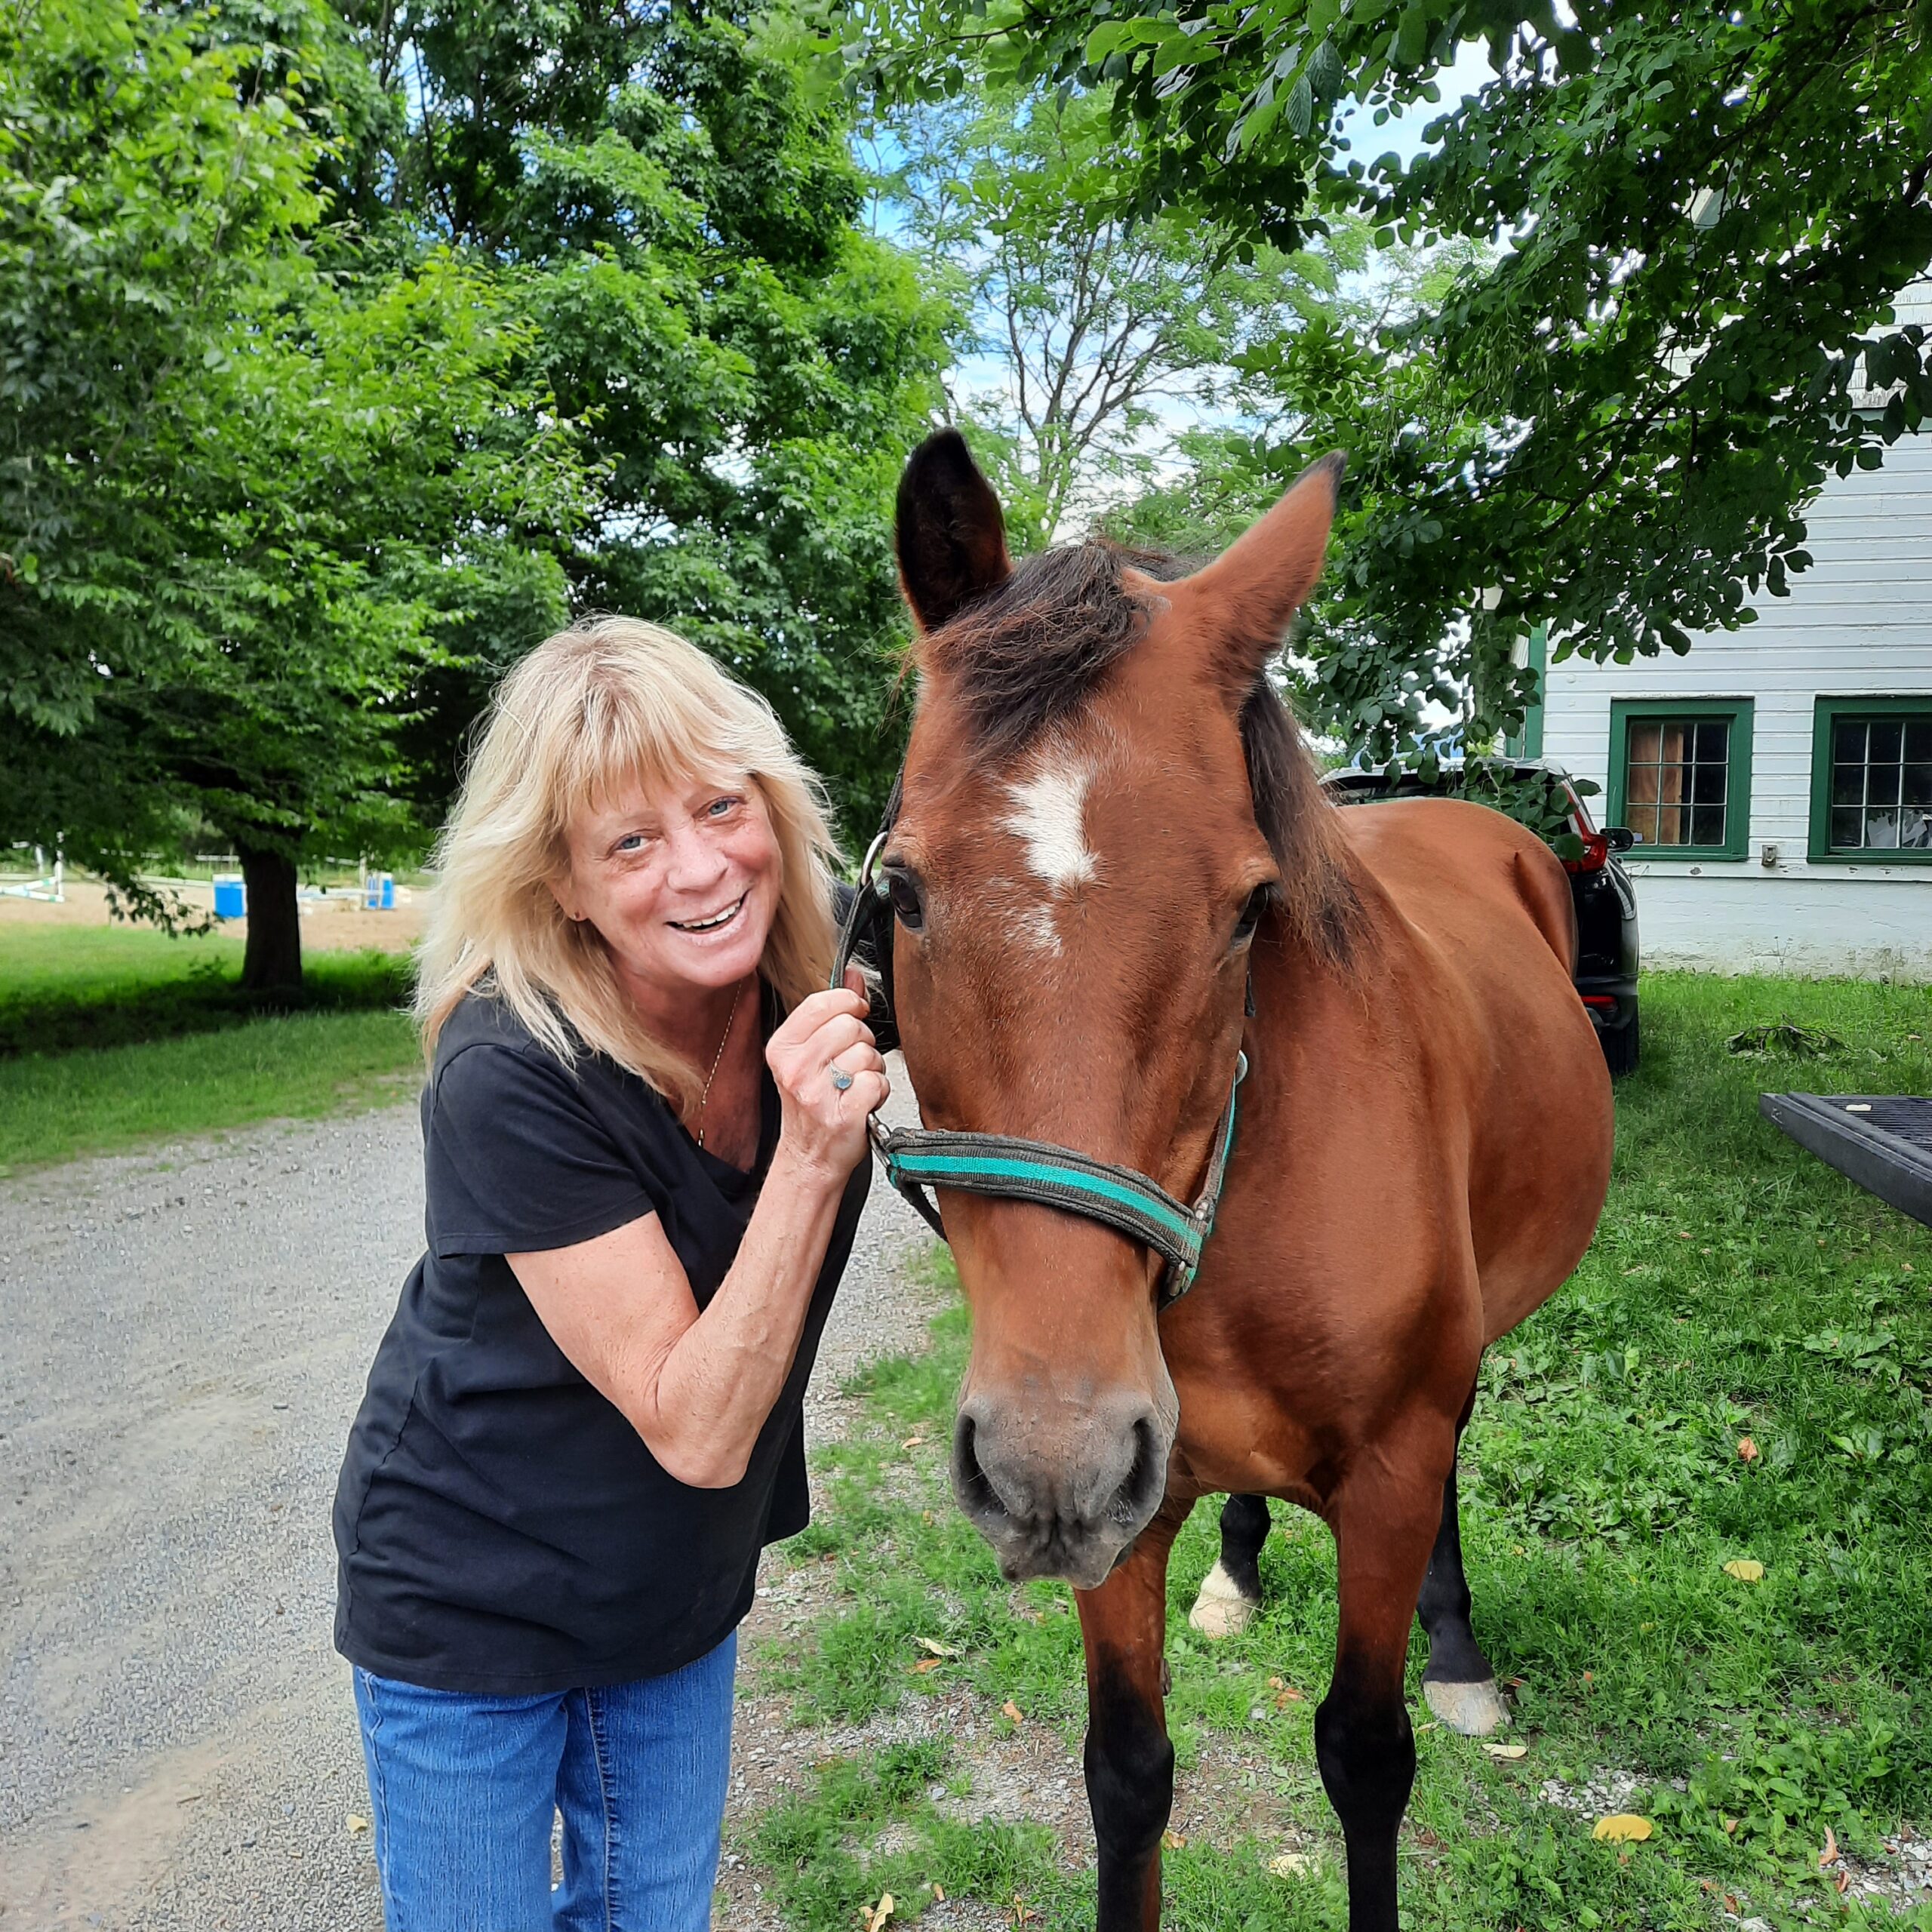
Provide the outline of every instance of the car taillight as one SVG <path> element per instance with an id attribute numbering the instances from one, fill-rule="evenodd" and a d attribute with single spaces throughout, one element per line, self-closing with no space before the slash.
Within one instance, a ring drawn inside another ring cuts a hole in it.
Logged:
<path id="1" fill-rule="evenodd" d="M 1607 861 L 1610 848 L 1606 834 L 1596 831 L 1579 832 L 1583 848 L 1580 857 L 1563 860 L 1566 870 L 1574 875 L 1592 873 L 1603 869 Z"/>

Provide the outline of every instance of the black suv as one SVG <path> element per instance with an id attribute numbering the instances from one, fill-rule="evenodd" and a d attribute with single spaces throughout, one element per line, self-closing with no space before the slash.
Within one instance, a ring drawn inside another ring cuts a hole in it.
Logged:
<path id="1" fill-rule="evenodd" d="M 1341 804 L 1352 805 L 1417 795 L 1457 795 L 1494 804 L 1506 786 L 1533 798 L 1540 794 L 1555 804 L 1555 830 L 1541 826 L 1571 878 L 1580 941 L 1574 983 L 1595 1026 L 1613 1075 L 1634 1071 L 1639 1056 L 1638 925 L 1635 889 L 1618 857 L 1636 842 L 1626 828 L 1596 828 L 1568 773 L 1549 761 L 1485 759 L 1480 762 L 1481 782 L 1460 762 L 1442 762 L 1432 782 L 1414 771 L 1352 768 L 1330 771 L 1322 781 Z"/>

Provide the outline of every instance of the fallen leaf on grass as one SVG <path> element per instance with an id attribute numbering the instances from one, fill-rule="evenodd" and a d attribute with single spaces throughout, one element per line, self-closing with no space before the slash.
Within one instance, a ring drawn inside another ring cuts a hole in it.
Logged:
<path id="1" fill-rule="evenodd" d="M 1485 1742 L 1482 1746 L 1484 1752 L 1494 1758 L 1507 1761 L 1520 1759 L 1527 1755 L 1527 1746 L 1520 1743 L 1499 1743 Z"/>
<path id="2" fill-rule="evenodd" d="M 1851 1882 L 1851 1875 L 1848 1869 L 1841 1868 L 1835 1875 L 1834 1882 L 1837 1891 L 1841 1897 L 1849 1892 Z"/>
<path id="3" fill-rule="evenodd" d="M 1753 1438 L 1747 1435 L 1739 1438 L 1737 1447 L 1737 1452 L 1740 1460 L 1748 1464 L 1759 1460 L 1761 1452 Z"/>
<path id="4" fill-rule="evenodd" d="M 1734 1835 L 1738 1828 L 1740 1820 L 1734 1817 L 1726 1817 L 1721 1819 L 1722 1829 L 1727 1835 Z"/>
<path id="5" fill-rule="evenodd" d="M 1823 1869 L 1838 1862 L 1840 1856 L 1839 1850 L 1832 1828 L 1827 1825 L 1825 1829 L 1825 1844 L 1818 1857 L 1819 1868 Z"/>
<path id="6" fill-rule="evenodd" d="M 924 1675 L 938 1669 L 945 1660 L 938 1657 L 925 1657 L 915 1660 L 910 1666 L 912 1674 Z"/>
<path id="7" fill-rule="evenodd" d="M 1598 1820 L 1592 1830 L 1592 1839 L 1615 1843 L 1640 1842 L 1650 1839 L 1654 1829 L 1651 1820 L 1634 1814 L 1611 1814 Z"/>
<path id="8" fill-rule="evenodd" d="M 1038 1912 L 1027 1905 L 1022 1897 L 1016 1895 L 1011 1909 L 1012 1915 L 1012 1923 L 1016 1927 L 1038 1918 Z"/>
<path id="9" fill-rule="evenodd" d="M 1305 1701 L 1305 1694 L 1278 1675 L 1271 1675 L 1267 1681 L 1269 1687 L 1276 1694 L 1275 1700 L 1276 1709 L 1284 1708 L 1289 1703 Z"/>
<path id="10" fill-rule="evenodd" d="M 896 1910 L 896 1903 L 892 1894 L 888 1892 L 882 1894 L 875 1906 L 863 1909 L 862 1914 L 866 1932 L 881 1932 Z"/>
<path id="11" fill-rule="evenodd" d="M 925 1636 L 916 1636 L 914 1640 L 916 1645 L 935 1659 L 956 1659 L 961 1654 L 959 1648 Z"/>
<path id="12" fill-rule="evenodd" d="M 1765 1575 L 1764 1564 L 1755 1559 L 1740 1558 L 1726 1562 L 1722 1567 L 1724 1573 L 1741 1582 L 1752 1583 L 1761 1582 Z"/>
<path id="13" fill-rule="evenodd" d="M 946 1896 L 942 1886 L 937 1881 L 931 1881 L 931 1890 L 936 1902 L 944 1903 Z"/>
<path id="14" fill-rule="evenodd" d="M 1001 1707 L 1001 1713 L 1016 1724 L 1024 1721 L 1024 1714 L 1014 1701 L 1010 1699 L 1004 1703 Z"/>
<path id="15" fill-rule="evenodd" d="M 1188 1842 L 1186 1835 L 1171 1829 L 1163 1832 L 1162 1843 L 1169 1849 L 1183 1849 Z"/>
<path id="16" fill-rule="evenodd" d="M 903 1449 L 909 1450 L 923 1445 L 928 1438 L 922 1434 L 915 1434 L 903 1440 L 900 1445 Z"/>
<path id="17" fill-rule="evenodd" d="M 1283 1853 L 1269 1860 L 1268 1869 L 1272 1875 L 1283 1878 L 1304 1876 L 1311 1874 L 1315 1868 L 1313 1860 L 1306 1856 L 1294 1853 Z"/>
<path id="18" fill-rule="evenodd" d="M 367 1832 L 370 1829 L 369 1820 L 358 1814 L 350 1814 L 346 1820 L 346 1829 L 352 1835 Z"/>

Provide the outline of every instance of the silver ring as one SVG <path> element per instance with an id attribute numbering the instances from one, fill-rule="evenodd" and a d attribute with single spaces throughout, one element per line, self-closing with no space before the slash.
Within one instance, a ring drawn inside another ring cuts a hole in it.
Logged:
<path id="1" fill-rule="evenodd" d="M 828 1068 L 835 1090 L 842 1092 L 850 1090 L 854 1083 L 854 1075 L 835 1063 Z"/>

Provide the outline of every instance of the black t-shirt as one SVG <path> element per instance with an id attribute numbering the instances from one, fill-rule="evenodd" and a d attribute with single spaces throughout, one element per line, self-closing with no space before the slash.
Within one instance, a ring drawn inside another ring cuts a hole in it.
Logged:
<path id="1" fill-rule="evenodd" d="M 487 1695 L 532 1694 L 621 1681 L 676 1669 L 716 1647 L 749 1610 L 760 1548 L 805 1527 L 809 1511 L 802 1438 L 801 1397 L 869 1185 L 869 1162 L 857 1168 L 842 1200 L 792 1370 L 738 1484 L 721 1491 L 687 1487 L 665 1472 L 625 1417 L 572 1366 L 543 1327 L 504 1256 L 571 1246 L 655 1212 L 703 1308 L 732 1264 L 778 1137 L 779 1097 L 764 1074 L 758 1159 L 748 1174 L 697 1147 L 660 1094 L 605 1058 L 586 1055 L 568 1070 L 497 999 L 472 995 L 445 1025 L 423 1103 L 428 1242 L 379 1349 L 340 1478 L 334 1515 L 340 1567 L 336 1647 L 369 1671 L 423 1686 Z"/>

